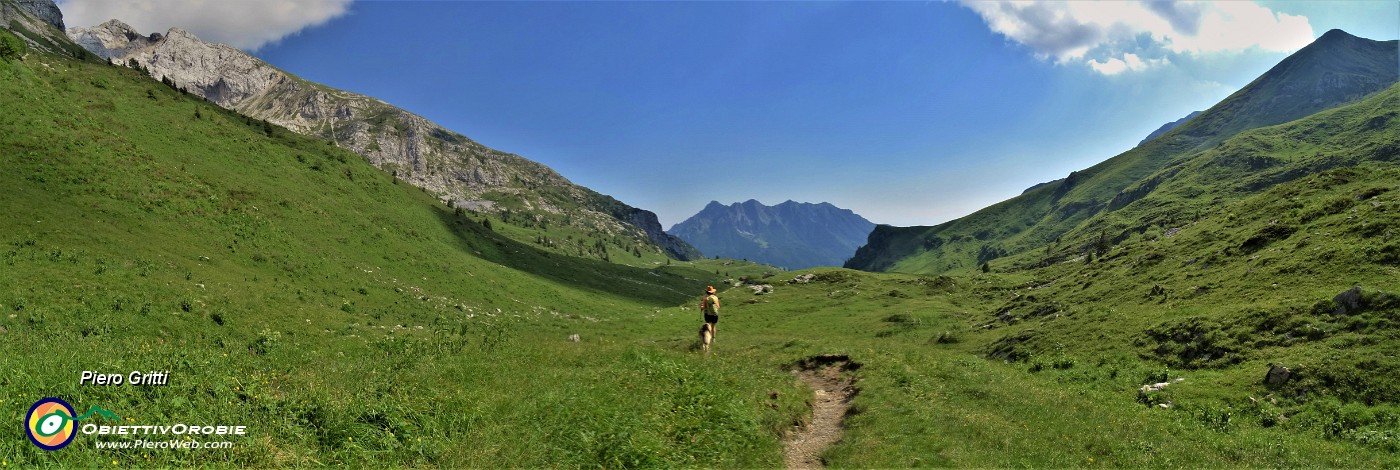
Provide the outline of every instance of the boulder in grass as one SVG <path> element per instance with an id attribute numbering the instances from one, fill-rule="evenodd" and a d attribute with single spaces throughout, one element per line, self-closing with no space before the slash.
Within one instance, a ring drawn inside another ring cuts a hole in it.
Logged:
<path id="1" fill-rule="evenodd" d="M 1361 310 L 1362 289 L 1358 286 L 1342 292 L 1334 297 L 1333 301 L 1337 308 L 1333 311 L 1333 315 L 1341 315 Z"/>
<path id="2" fill-rule="evenodd" d="M 1265 383 L 1270 386 L 1280 386 L 1287 382 L 1291 377 L 1292 373 L 1287 367 L 1280 365 L 1271 365 L 1269 370 L 1266 375 L 1265 379 Z"/>

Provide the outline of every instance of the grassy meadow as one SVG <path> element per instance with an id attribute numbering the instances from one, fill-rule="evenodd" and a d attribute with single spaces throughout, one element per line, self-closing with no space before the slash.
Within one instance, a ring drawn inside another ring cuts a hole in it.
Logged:
<path id="1" fill-rule="evenodd" d="M 585 234 L 455 210 L 328 143 L 294 135 L 198 101 L 124 68 L 35 55 L 0 67 L 0 209 L 0 419 L 19 422 L 37 398 L 56 395 L 82 411 L 97 404 L 132 425 L 204 424 L 248 426 L 228 450 L 102 450 L 93 442 L 128 438 L 79 435 L 71 446 L 51 453 L 28 443 L 20 426 L 0 426 L 0 467 L 310 466 L 768 468 L 781 466 L 783 434 L 807 418 L 811 393 L 790 373 L 795 363 L 818 354 L 844 354 L 859 365 L 845 438 L 824 455 L 834 467 L 1191 467 L 1280 466 L 1387 467 L 1397 465 L 1396 350 L 1395 251 L 1390 238 L 1397 172 L 1386 168 L 1337 169 L 1111 243 L 1101 254 L 1026 268 L 994 260 L 985 272 L 922 276 L 827 269 L 788 272 L 731 260 L 670 261 L 604 241 L 608 259 L 530 243 L 534 237 L 573 240 Z M 722 286 L 723 314 L 713 354 L 695 348 L 698 291 L 708 284 Z M 82 372 L 170 371 L 163 387 L 78 385 Z M 1277 387 L 1262 383 L 1270 363 L 1289 366 L 1297 378 Z M 1340 314 L 1332 297 L 1360 284 L 1360 301 Z M 765 295 L 722 282 L 741 276 L 774 285 Z M 1141 393 L 1142 384 L 1173 382 L 1161 392 Z"/>
<path id="2" fill-rule="evenodd" d="M 219 464 L 242 466 L 321 464 L 477 466 L 772 465 L 781 461 L 776 431 L 801 413 L 795 397 L 776 409 L 761 403 L 769 390 L 795 387 L 780 370 L 755 372 L 723 361 L 704 362 L 687 348 L 698 314 L 680 308 L 724 274 L 759 271 L 756 265 L 710 260 L 642 268 L 552 253 L 502 235 L 478 215 L 458 213 L 334 146 L 256 123 L 177 93 L 130 70 L 39 56 L 0 69 L 4 212 L 0 298 L 4 400 L 0 412 L 17 422 L 40 396 L 58 396 L 80 408 L 98 404 L 134 424 L 215 423 L 248 425 L 251 434 L 229 450 L 120 452 L 94 450 L 91 436 L 80 436 L 70 448 L 48 453 L 28 443 L 19 427 L 6 427 L 0 443 L 0 465 Z M 78 385 L 82 370 L 124 374 L 133 370 L 169 370 L 168 387 Z M 699 421 L 713 427 L 701 435 L 691 432 Z M 703 442 L 726 453 L 696 449 Z"/>

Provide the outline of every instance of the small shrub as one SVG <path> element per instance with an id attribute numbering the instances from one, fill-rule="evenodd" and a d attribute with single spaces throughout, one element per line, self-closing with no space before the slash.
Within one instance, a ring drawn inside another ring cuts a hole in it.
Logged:
<path id="1" fill-rule="evenodd" d="M 1072 357 L 1064 356 L 1057 356 L 1052 362 L 1052 367 L 1058 370 L 1063 370 L 1073 368 L 1076 362 Z"/>
<path id="2" fill-rule="evenodd" d="M 266 355 L 280 341 L 280 332 L 274 331 L 264 328 L 259 333 L 257 337 L 249 343 L 248 348 L 250 352 L 255 355 Z"/>
<path id="3" fill-rule="evenodd" d="M 1204 426 L 1219 432 L 1226 432 L 1230 431 L 1233 418 L 1235 414 L 1235 410 L 1227 405 L 1223 409 L 1208 405 L 1202 406 L 1193 413 L 1193 416 Z"/>
<path id="4" fill-rule="evenodd" d="M 1164 368 L 1149 370 L 1144 376 L 1142 383 L 1145 384 L 1151 384 L 1165 382 L 1169 380 L 1170 374 L 1170 368 Z"/>
<path id="5" fill-rule="evenodd" d="M 27 50 L 27 45 L 21 40 L 6 30 L 0 29 L 0 59 L 9 61 L 16 60 L 22 57 Z"/>

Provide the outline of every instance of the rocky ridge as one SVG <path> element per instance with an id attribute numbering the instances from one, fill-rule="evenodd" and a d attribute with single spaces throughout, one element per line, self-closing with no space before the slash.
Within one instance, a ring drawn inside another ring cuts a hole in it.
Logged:
<path id="1" fill-rule="evenodd" d="M 653 213 L 628 206 L 622 212 L 611 206 L 626 205 L 573 183 L 546 166 L 519 156 L 492 149 L 417 115 L 373 98 L 325 86 L 293 76 L 231 46 L 206 42 L 187 31 L 174 27 L 165 34 L 144 35 L 116 19 L 95 27 L 67 29 L 68 38 L 104 59 L 119 64 L 134 63 L 146 69 L 153 78 L 164 80 L 220 106 L 303 134 L 322 137 L 365 157 L 371 163 L 398 178 L 429 191 L 454 206 L 479 211 L 495 211 L 514 205 L 528 212 L 544 214 L 568 214 L 575 225 L 598 229 L 610 236 L 625 235 L 648 240 L 671 257 L 686 259 L 698 255 L 693 248 L 664 232 Z"/>
<path id="2" fill-rule="evenodd" d="M 41 21 L 57 28 L 61 31 L 64 30 L 64 25 L 61 11 L 52 0 L 14 0 L 14 4 L 19 10 L 29 14 Z M 7 14 L 5 18 L 10 19 L 11 15 Z"/>
<path id="3" fill-rule="evenodd" d="M 64 25 L 61 11 L 52 0 L 0 0 L 0 28 L 12 30 L 33 49 L 54 54 L 70 55 L 59 45 L 63 40 Z"/>
<path id="4" fill-rule="evenodd" d="M 674 226 L 667 232 L 684 240 L 708 254 L 737 259 L 746 259 L 789 269 L 802 269 L 819 266 L 838 266 L 848 259 L 865 240 L 875 225 L 854 212 L 826 203 L 813 204 L 787 201 L 774 206 L 768 206 L 754 200 L 725 206 L 714 200 L 695 215 Z"/>

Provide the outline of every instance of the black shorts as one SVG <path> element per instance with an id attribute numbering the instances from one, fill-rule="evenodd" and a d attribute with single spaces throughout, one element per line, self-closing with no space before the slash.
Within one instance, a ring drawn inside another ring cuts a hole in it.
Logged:
<path id="1" fill-rule="evenodd" d="M 704 322 L 711 324 L 717 324 L 719 317 L 716 315 L 704 314 Z"/>

